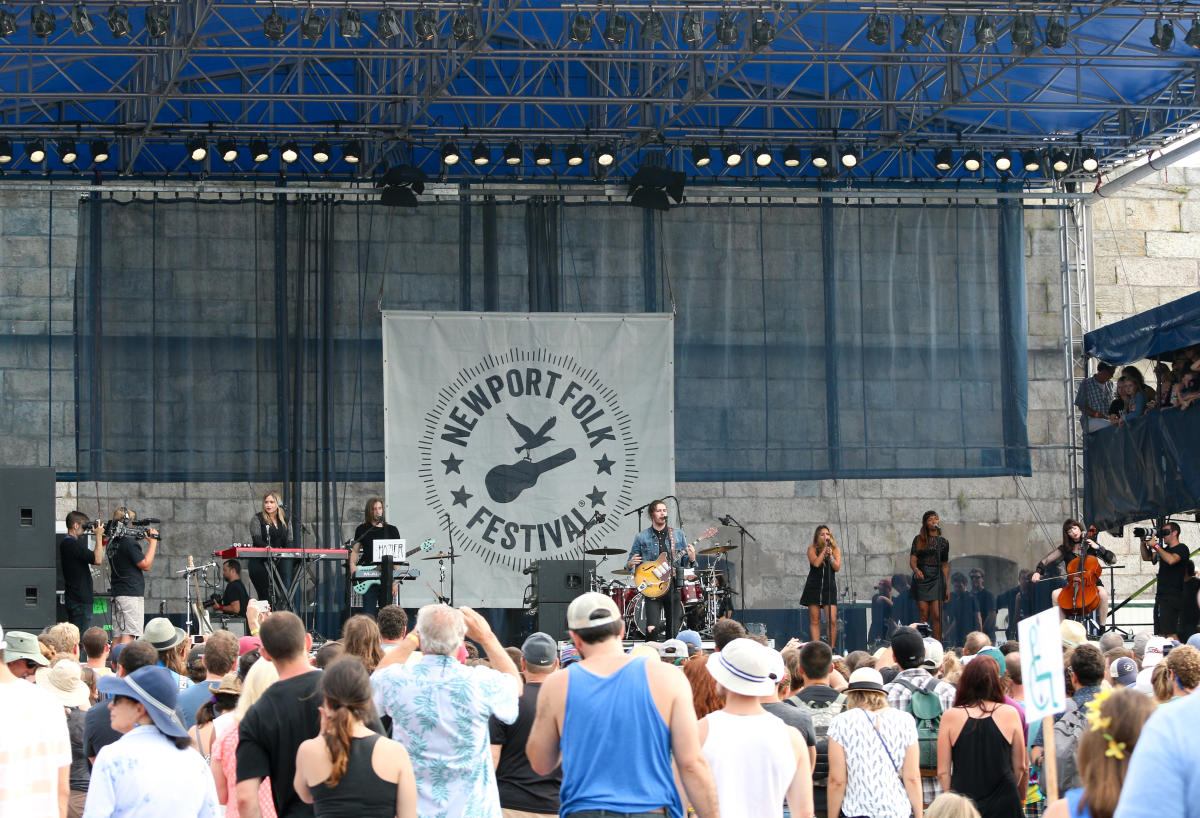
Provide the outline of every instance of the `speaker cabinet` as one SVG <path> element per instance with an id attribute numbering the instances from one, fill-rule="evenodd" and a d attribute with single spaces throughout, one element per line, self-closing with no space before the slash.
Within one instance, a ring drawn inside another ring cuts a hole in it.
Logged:
<path id="1" fill-rule="evenodd" d="M 50 468 L 0 468 L 0 564 L 6 568 L 50 568 L 53 577 L 57 556 L 55 548 L 55 471 Z"/>
<path id="2" fill-rule="evenodd" d="M 839 635 L 842 655 L 857 650 L 867 650 L 867 610 L 865 606 L 857 604 L 839 606 L 838 612 L 844 623 L 844 627 Z"/>
<path id="3" fill-rule="evenodd" d="M 0 568 L 0 622 L 5 630 L 20 630 L 37 634 L 56 622 L 56 593 L 55 570 L 53 565 L 36 568 Z"/>
<path id="4" fill-rule="evenodd" d="M 537 564 L 536 581 L 536 597 L 539 604 L 547 602 L 568 603 L 588 590 L 588 574 L 595 570 L 596 562 L 592 560 L 538 560 Z"/>
<path id="5" fill-rule="evenodd" d="M 537 630 L 548 634 L 558 641 L 568 640 L 567 625 L 567 610 L 570 604 L 566 602 L 549 602 L 539 601 L 537 609 L 536 626 Z"/>

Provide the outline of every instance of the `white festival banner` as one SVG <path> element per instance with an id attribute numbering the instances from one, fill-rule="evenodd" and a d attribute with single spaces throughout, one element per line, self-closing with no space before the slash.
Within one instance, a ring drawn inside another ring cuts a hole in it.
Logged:
<path id="1" fill-rule="evenodd" d="M 1029 724 L 1048 716 L 1063 712 L 1066 706 L 1065 685 L 1059 611 L 1058 607 L 1053 607 L 1018 622 L 1022 679 L 1024 684 L 1026 719 Z"/>
<path id="2" fill-rule="evenodd" d="M 637 531 L 639 516 L 626 514 L 649 500 L 674 494 L 673 323 L 671 315 L 436 313 L 385 311 L 382 319 L 387 517 L 410 543 L 433 538 L 435 551 L 458 553 L 453 570 L 455 605 L 520 607 L 530 578 L 521 572 L 537 559 L 583 559 L 584 548 L 620 548 L 623 552 L 600 563 L 601 579 L 621 565 Z M 439 587 L 438 563 L 413 561 L 423 571 L 420 586 L 404 588 L 403 605 L 418 605 L 434 599 L 425 582 Z M 450 566 L 447 560 L 441 592 L 450 596 Z"/>

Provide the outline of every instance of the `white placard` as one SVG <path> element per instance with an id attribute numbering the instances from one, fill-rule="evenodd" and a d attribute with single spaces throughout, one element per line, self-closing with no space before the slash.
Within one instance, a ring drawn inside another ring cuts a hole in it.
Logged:
<path id="1" fill-rule="evenodd" d="M 1063 712 L 1066 702 L 1063 656 L 1058 608 L 1053 607 L 1018 622 L 1022 679 L 1024 685 L 1026 720 L 1031 724 L 1040 719 Z"/>
<path id="2" fill-rule="evenodd" d="M 406 539 L 377 539 L 372 542 L 374 559 L 377 563 L 384 556 L 392 556 L 394 564 L 406 564 Z"/>

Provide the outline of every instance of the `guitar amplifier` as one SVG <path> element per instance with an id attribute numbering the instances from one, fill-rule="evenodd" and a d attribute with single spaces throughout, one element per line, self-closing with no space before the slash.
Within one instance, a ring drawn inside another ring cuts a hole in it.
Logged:
<path id="1" fill-rule="evenodd" d="M 538 560 L 536 571 L 531 573 L 534 589 L 534 596 L 540 605 L 544 603 L 568 603 L 589 589 L 588 575 L 596 570 L 596 560 Z"/>

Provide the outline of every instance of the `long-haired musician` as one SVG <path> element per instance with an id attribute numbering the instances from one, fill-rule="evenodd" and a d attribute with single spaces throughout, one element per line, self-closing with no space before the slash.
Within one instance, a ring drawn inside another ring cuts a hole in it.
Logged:
<path id="1" fill-rule="evenodd" d="M 286 513 L 278 494 L 272 490 L 262 496 L 261 511 L 255 514 L 250 523 L 249 530 L 255 548 L 266 548 L 285 549 L 291 546 L 292 535 L 287 522 Z M 265 559 L 248 559 L 247 571 L 254 588 L 257 598 L 269 600 L 272 607 L 278 610 L 288 609 L 283 600 L 272 594 Z M 281 560 L 277 564 L 286 586 L 292 570 L 290 560 Z"/>
<path id="2" fill-rule="evenodd" d="M 400 535 L 397 528 L 386 521 L 383 499 L 372 495 L 365 504 L 363 522 L 356 528 L 350 556 L 350 568 L 351 576 L 359 567 L 376 565 L 377 558 L 373 548 L 374 541 L 380 539 L 399 539 Z M 378 583 L 370 587 L 363 595 L 363 613 L 374 615 L 378 610 L 381 587 Z"/>
<path id="3" fill-rule="evenodd" d="M 668 514 L 666 500 L 656 500 L 649 505 L 648 512 L 651 526 L 635 535 L 626 567 L 633 570 L 642 563 L 656 560 L 665 553 L 664 565 L 672 569 L 664 574 L 664 578 L 670 580 L 674 578 L 674 568 L 694 567 L 696 556 L 695 547 L 687 543 L 684 531 L 667 525 Z M 656 598 L 646 597 L 645 610 L 648 638 L 663 639 L 669 634 L 675 634 L 682 619 L 682 605 L 677 584 L 671 581 L 665 593 Z M 659 624 L 664 615 L 666 619 L 665 628 Z"/>
<path id="4" fill-rule="evenodd" d="M 828 624 L 829 645 L 835 646 L 837 635 L 837 595 L 836 572 L 840 570 L 842 562 L 842 553 L 828 526 L 823 524 L 815 529 L 812 541 L 807 550 L 807 555 L 810 571 L 800 599 L 800 604 L 808 608 L 810 624 L 810 634 L 812 641 L 820 640 L 820 620 L 822 607 L 824 607 Z"/>
<path id="5" fill-rule="evenodd" d="M 1060 545 L 1042 559 L 1038 564 L 1030 580 L 1035 583 L 1044 578 L 1052 578 L 1064 576 L 1066 568 L 1072 560 L 1086 553 L 1097 557 L 1108 564 L 1114 564 L 1116 556 L 1113 552 L 1098 545 L 1093 539 L 1085 536 L 1085 531 L 1082 523 L 1069 518 L 1062 524 L 1062 540 Z M 1098 608 L 1102 618 L 1108 615 L 1109 594 L 1100 579 L 1097 583 L 1099 604 Z M 1057 606 L 1064 583 L 1059 581 L 1050 593 L 1050 606 Z M 1065 611 L 1060 607 L 1060 614 L 1065 616 Z"/>

